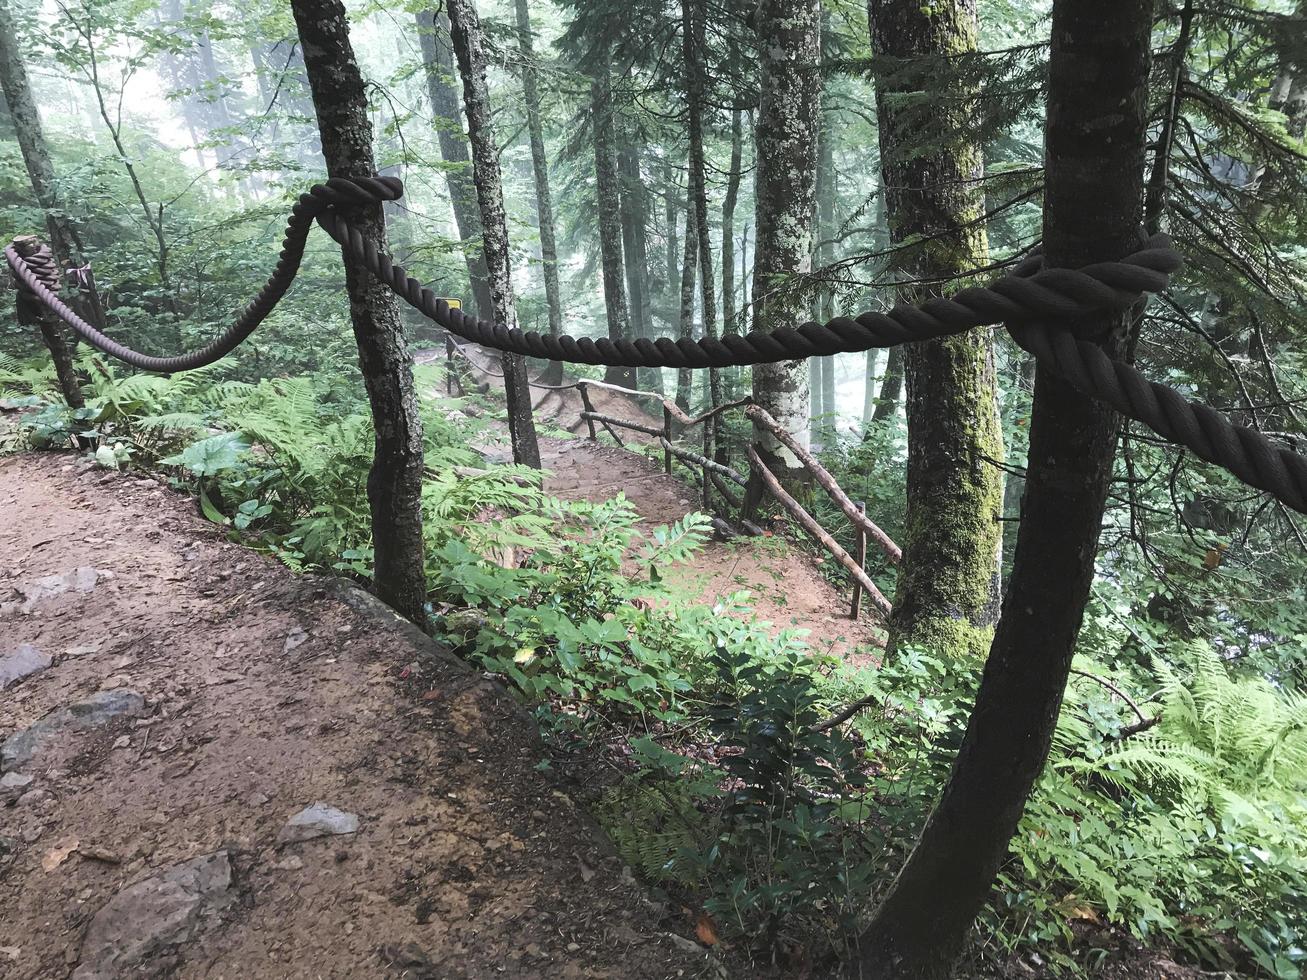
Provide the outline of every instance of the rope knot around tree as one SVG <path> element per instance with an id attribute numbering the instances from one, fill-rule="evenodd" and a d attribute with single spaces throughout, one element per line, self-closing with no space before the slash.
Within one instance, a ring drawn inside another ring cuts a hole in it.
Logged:
<path id="1" fill-rule="evenodd" d="M 1298 511 L 1307 513 L 1307 458 L 1272 442 L 1257 430 L 1235 424 L 1211 408 L 1188 401 L 1175 390 L 1146 379 L 1133 366 L 1114 360 L 1070 327 L 1095 316 L 1128 310 L 1167 286 L 1183 261 L 1166 234 L 1149 236 L 1141 248 L 1116 261 L 1095 263 L 1078 269 L 1046 268 L 1039 253 L 1032 254 L 996 281 L 909 305 L 763 332 L 703 338 L 611 339 L 548 335 L 477 319 L 450 305 L 410 275 L 347 220 L 349 210 L 401 199 L 404 185 L 397 177 L 377 176 L 353 178 L 334 177 L 302 194 L 292 209 L 279 259 L 265 285 L 230 327 L 203 349 L 159 357 L 129 349 L 91 326 L 57 297 L 60 274 L 48 249 L 30 235 L 14 240 L 3 250 L 21 294 L 44 305 L 95 348 L 139 369 L 161 372 L 188 370 L 214 363 L 242 343 L 278 304 L 297 274 L 310 228 L 315 220 L 355 263 L 371 272 L 401 298 L 453 335 L 483 346 L 542 359 L 618 367 L 715 368 L 752 365 L 862 351 L 953 335 L 978 327 L 1004 324 L 1017 344 L 1080 391 L 1107 404 Z"/>

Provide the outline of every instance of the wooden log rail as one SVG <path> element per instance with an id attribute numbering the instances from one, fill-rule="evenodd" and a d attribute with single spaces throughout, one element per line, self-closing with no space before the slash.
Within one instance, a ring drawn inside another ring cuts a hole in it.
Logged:
<path id="1" fill-rule="evenodd" d="M 684 430 L 710 422 L 726 411 L 743 407 L 745 416 L 789 449 L 849 520 L 857 536 L 857 558 L 853 557 L 784 488 L 773 472 L 765 465 L 752 447 L 747 449 L 751 467 L 766 488 L 804 530 L 848 571 L 854 583 L 849 613 L 854 621 L 859 617 L 864 594 L 882 618 L 888 618 L 892 605 L 865 571 L 867 540 L 872 540 L 892 563 L 898 563 L 903 555 L 898 545 L 865 514 L 865 504 L 852 501 L 827 469 L 782 426 L 749 397 L 725 403 L 693 417 L 663 395 L 586 378 L 563 386 L 528 382 L 534 388 L 553 391 L 578 390 L 583 407 L 579 417 L 586 422 L 589 440 L 598 441 L 598 422 L 623 449 L 626 445 L 616 429 L 626 429 L 655 437 L 663 451 L 665 473 L 671 474 L 676 459 L 696 470 L 696 481 L 702 488 L 705 508 L 710 507 L 710 489 L 714 489 L 737 511 L 743 503 L 729 488 L 728 482 L 744 489 L 750 480 L 738 471 L 709 457 L 707 450 L 712 436 L 705 425 L 705 453 L 698 453 L 674 444 L 674 423 Z M 590 395 L 592 387 L 631 397 L 656 400 L 662 409 L 662 427 L 597 412 Z M 451 370 L 456 352 L 477 369 L 498 378 L 503 375 L 479 363 L 460 345 L 447 336 L 447 354 Z M 742 523 L 746 530 L 758 530 L 747 521 Z"/>

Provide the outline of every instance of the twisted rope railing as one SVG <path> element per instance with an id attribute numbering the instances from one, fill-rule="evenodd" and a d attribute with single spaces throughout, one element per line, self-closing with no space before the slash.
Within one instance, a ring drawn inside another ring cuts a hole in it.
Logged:
<path id="1" fill-rule="evenodd" d="M 1082 321 L 1091 315 L 1128 310 L 1146 293 L 1162 291 L 1182 261 L 1166 235 L 1153 236 L 1141 249 L 1115 262 L 1096 263 L 1076 270 L 1043 268 L 1035 255 L 989 286 L 968 288 L 912 306 L 761 332 L 702 339 L 597 339 L 544 335 L 477 319 L 449 305 L 415 279 L 351 225 L 340 209 L 397 200 L 403 193 L 402 183 L 394 177 L 333 178 L 302 195 L 292 209 L 278 262 L 268 281 L 231 327 L 203 349 L 162 358 L 132 350 L 93 328 L 58 298 L 46 282 L 52 260 L 21 256 L 11 243 L 3 252 L 17 281 L 92 346 L 137 368 L 163 372 L 181 371 L 214 363 L 244 341 L 280 301 L 297 273 L 310 227 L 315 219 L 348 256 L 375 275 L 405 301 L 452 334 L 484 346 L 544 359 L 624 367 L 699 368 L 757 364 L 860 351 L 956 334 L 978 326 L 1005 324 L 1017 343 L 1080 390 L 1104 402 L 1296 510 L 1307 513 L 1307 459 L 1155 382 L 1049 321 Z"/>

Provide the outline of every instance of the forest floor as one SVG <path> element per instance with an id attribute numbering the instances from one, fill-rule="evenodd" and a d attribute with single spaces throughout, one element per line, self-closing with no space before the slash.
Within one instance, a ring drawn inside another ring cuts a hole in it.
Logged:
<path id="1" fill-rule="evenodd" d="M 883 632 L 865 600 L 860 620 L 849 618 L 850 585 L 835 585 L 822 575 L 822 557 L 790 541 L 782 532 L 767 537 L 738 536 L 729 541 L 711 540 L 688 563 L 665 570 L 665 581 L 706 606 L 741 590 L 748 590 L 751 614 L 774 632 L 784 629 L 803 629 L 812 648 L 856 664 L 878 661 L 879 650 L 873 640 Z M 655 458 L 640 451 L 652 438 L 636 431 L 618 430 L 629 448 L 620 448 L 600 426 L 599 441 L 542 435 L 540 441 L 545 490 L 559 498 L 600 502 L 623 493 L 636 509 L 645 530 L 677 521 L 700 508 L 699 489 L 663 472 L 660 451 Z M 581 432 L 586 427 L 579 414 L 583 407 L 577 391 L 533 391 L 536 421 L 542 431 Z M 654 417 L 640 400 L 601 388 L 592 388 L 590 396 L 597 412 L 661 428 L 661 410 Z M 498 357 L 474 345 L 463 345 L 478 366 L 476 379 L 489 390 L 502 391 L 502 379 L 496 375 Z M 500 427 L 494 441 L 480 448 L 496 460 L 512 461 L 506 429 Z M 778 513 L 771 522 L 779 532 L 786 522 Z M 429 351 L 426 359 L 443 358 L 444 351 Z"/>
<path id="2" fill-rule="evenodd" d="M 0 712 L 0 977 L 95 979 L 159 976 L 220 978 L 473 977 L 655 978 L 699 976 L 714 969 L 695 945 L 671 932 L 686 925 L 641 893 L 582 810 L 538 766 L 543 756 L 532 722 L 506 694 L 352 586 L 294 574 L 273 560 L 229 542 L 184 498 L 152 480 L 107 473 L 70 454 L 22 454 L 0 461 Z"/>

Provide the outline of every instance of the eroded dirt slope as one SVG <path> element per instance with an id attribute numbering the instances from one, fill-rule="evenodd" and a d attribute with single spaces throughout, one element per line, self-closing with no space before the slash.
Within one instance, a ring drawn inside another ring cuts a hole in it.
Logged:
<path id="1" fill-rule="evenodd" d="M 72 456 L 24 455 L 0 460 L 0 737 L 0 976 L 16 978 L 203 977 L 209 978 L 484 977 L 690 977 L 704 973 L 704 957 L 666 930 L 678 924 L 631 883 L 570 799 L 535 768 L 540 757 L 531 723 L 504 695 L 356 591 L 292 574 L 276 563 L 225 541 L 185 501 L 152 481 L 89 470 Z"/>

